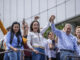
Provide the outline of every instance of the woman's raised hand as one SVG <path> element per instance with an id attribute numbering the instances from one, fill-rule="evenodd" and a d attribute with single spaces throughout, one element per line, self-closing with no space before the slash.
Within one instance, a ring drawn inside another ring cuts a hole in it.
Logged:
<path id="1" fill-rule="evenodd" d="M 55 18 L 54 14 L 53 16 L 52 14 L 49 20 L 52 24 L 53 23 Z"/>

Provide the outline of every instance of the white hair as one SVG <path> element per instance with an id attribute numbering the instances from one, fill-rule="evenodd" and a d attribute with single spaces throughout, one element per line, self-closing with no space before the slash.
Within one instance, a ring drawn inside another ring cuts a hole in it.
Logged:
<path id="1" fill-rule="evenodd" d="M 65 26 L 66 27 L 67 26 L 71 26 L 72 29 L 72 25 L 70 23 L 66 23 Z"/>

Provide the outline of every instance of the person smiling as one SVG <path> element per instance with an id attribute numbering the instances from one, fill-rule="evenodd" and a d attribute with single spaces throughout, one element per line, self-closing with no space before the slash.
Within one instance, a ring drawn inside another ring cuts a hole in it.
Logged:
<path id="1" fill-rule="evenodd" d="M 65 24 L 64 29 L 63 31 L 56 28 L 54 22 L 55 18 L 55 16 L 53 15 L 51 16 L 51 20 L 53 23 L 51 24 L 51 28 L 54 33 L 58 38 L 58 47 L 60 50 L 60 60 L 65 60 L 65 57 L 70 56 L 74 56 L 75 55 L 74 53 L 75 51 L 78 55 L 79 54 L 79 50 L 77 44 L 77 42 L 75 36 L 71 34 L 72 26 L 71 24 L 67 23 Z M 68 59 L 66 60 L 73 60 L 73 59 L 68 57 Z"/>
<path id="2" fill-rule="evenodd" d="M 44 43 L 44 37 L 42 36 L 46 30 L 47 30 L 50 25 L 50 21 L 42 30 L 41 32 L 40 29 L 40 25 L 38 21 L 36 20 L 32 21 L 32 22 L 30 26 L 30 32 L 28 34 L 27 40 L 28 39 L 27 43 L 29 47 L 33 52 L 32 53 L 32 60 L 45 60 L 45 55 L 39 54 L 39 52 L 44 53 L 45 53 L 44 48 L 45 50 Z"/>
<path id="3" fill-rule="evenodd" d="M 19 49 L 23 49 L 23 43 L 20 29 L 20 24 L 18 22 L 14 22 L 11 27 L 11 31 L 7 33 L 6 37 L 7 41 L 6 40 L 7 50 L 12 50 L 12 52 L 9 52 L 8 55 L 10 60 L 20 60 L 20 51 L 17 50 Z"/>

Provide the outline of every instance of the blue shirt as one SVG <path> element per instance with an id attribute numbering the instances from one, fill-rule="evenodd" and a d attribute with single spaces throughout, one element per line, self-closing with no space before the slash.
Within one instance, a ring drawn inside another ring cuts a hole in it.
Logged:
<path id="1" fill-rule="evenodd" d="M 6 36 L 6 41 L 7 39 L 6 44 L 9 51 L 10 47 L 11 46 L 15 48 L 19 48 L 16 46 L 20 46 L 22 47 L 20 48 L 23 49 L 23 44 L 22 46 L 21 45 L 22 43 L 22 37 L 20 35 L 19 38 L 20 42 L 19 45 L 18 44 L 16 35 L 14 33 L 14 35 L 11 45 L 10 42 L 11 32 L 8 32 Z"/>
<path id="2" fill-rule="evenodd" d="M 79 52 L 76 39 L 75 36 L 74 36 L 71 34 L 67 35 L 66 32 L 64 32 L 60 30 L 56 29 L 54 23 L 53 25 L 52 23 L 51 28 L 54 33 L 54 35 L 55 33 L 58 38 L 58 47 L 59 49 L 63 49 L 75 51 L 78 53 L 79 53 Z"/>

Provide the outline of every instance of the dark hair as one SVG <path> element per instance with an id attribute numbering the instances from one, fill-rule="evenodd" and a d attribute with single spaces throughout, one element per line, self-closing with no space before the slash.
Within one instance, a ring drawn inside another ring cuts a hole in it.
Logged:
<path id="1" fill-rule="evenodd" d="M 20 41 L 19 36 L 23 37 L 21 35 L 20 27 L 20 23 L 16 22 L 13 22 L 13 23 L 11 27 L 11 32 L 10 43 L 11 44 L 14 36 L 14 32 L 13 27 L 16 23 L 17 24 L 19 25 L 19 30 L 16 34 L 16 36 L 18 40 L 17 41 L 19 46 Z"/>
<path id="2" fill-rule="evenodd" d="M 11 30 L 11 26 L 10 26 L 6 28 L 7 31 Z"/>
<path id="3" fill-rule="evenodd" d="M 40 25 L 38 21 L 33 21 L 30 26 L 30 30 L 32 33 L 33 29 L 32 27 L 34 22 L 37 22 L 39 27 L 38 26 L 38 31 L 36 32 L 40 33 Z"/>
<path id="4" fill-rule="evenodd" d="M 51 31 L 48 31 L 47 35 L 49 35 Z"/>
<path id="5" fill-rule="evenodd" d="M 47 37 L 48 37 L 51 31 L 48 31 L 47 33 Z"/>

